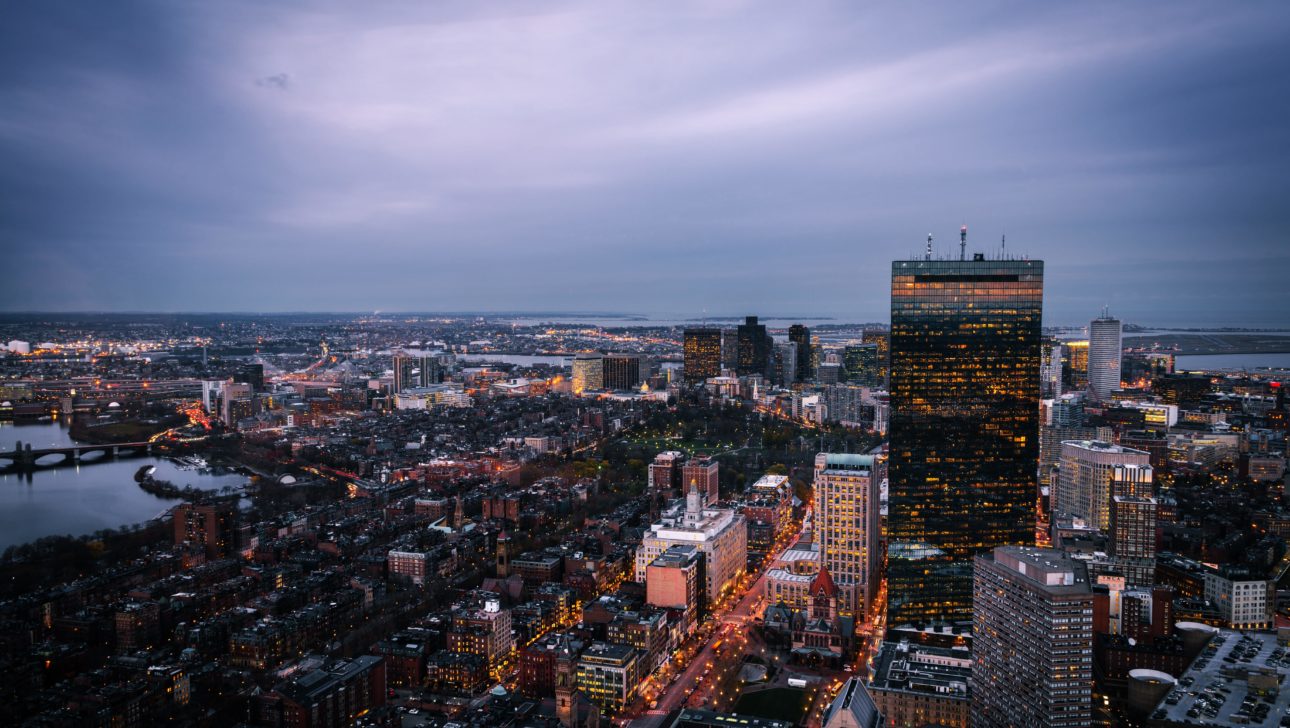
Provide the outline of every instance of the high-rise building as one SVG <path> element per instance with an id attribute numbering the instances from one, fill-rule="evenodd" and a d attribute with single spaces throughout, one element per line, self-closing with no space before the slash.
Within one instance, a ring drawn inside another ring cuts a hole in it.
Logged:
<path id="1" fill-rule="evenodd" d="M 1153 475 L 1148 452 L 1105 442 L 1083 440 L 1062 442 L 1057 494 L 1054 500 L 1054 511 L 1057 515 L 1084 518 L 1089 527 L 1104 532 L 1109 529 L 1111 498 L 1116 495 L 1125 496 L 1151 497 Z"/>
<path id="2" fill-rule="evenodd" d="M 874 455 L 820 453 L 816 455 L 814 475 L 814 511 L 816 542 L 820 545 L 821 562 L 831 575 L 838 588 L 840 612 L 865 616 L 878 591 L 881 554 L 879 543 L 881 524 L 879 514 L 879 485 L 874 475 Z"/>
<path id="3" fill-rule="evenodd" d="M 888 625 L 920 621 L 966 621 L 972 605 L 971 564 L 975 554 L 1003 544 L 1034 544 L 1038 459 L 1039 369 L 1044 262 L 1035 260 L 986 260 L 980 254 L 970 261 L 895 261 L 892 270 L 890 359 Z"/>
<path id="4" fill-rule="evenodd" d="M 846 381 L 870 387 L 882 387 L 880 360 L 877 344 L 862 344 L 844 347 L 842 357 Z"/>
<path id="5" fill-rule="evenodd" d="M 809 327 L 801 324 L 794 324 L 789 327 L 788 334 L 789 341 L 797 345 L 796 376 L 797 381 L 807 381 L 813 377 L 813 349 Z"/>
<path id="6" fill-rule="evenodd" d="M 737 331 L 738 351 L 736 369 L 738 375 L 762 374 L 767 376 L 770 367 L 772 339 L 768 336 L 765 325 L 759 324 L 757 316 L 747 316 L 744 324 L 739 325 Z"/>
<path id="7" fill-rule="evenodd" d="M 1045 399 L 1054 399 L 1062 395 L 1062 346 L 1058 344 L 1045 344 L 1041 350 L 1040 376 L 1041 380 L 1041 396 Z"/>
<path id="8" fill-rule="evenodd" d="M 1063 364 L 1066 383 L 1072 391 L 1084 391 L 1088 385 L 1089 341 L 1085 340 L 1064 341 L 1062 353 L 1064 360 Z"/>
<path id="9" fill-rule="evenodd" d="M 413 388 L 426 387 L 443 382 L 443 371 L 437 356 L 420 353 L 398 352 L 393 355 L 393 390 L 395 394 Z"/>
<path id="10" fill-rule="evenodd" d="M 1092 724 L 1092 698 L 1093 596 L 1085 566 L 1059 551 L 1029 547 L 1001 547 L 975 558 L 973 657 L 971 680 L 971 725 L 975 728 L 1008 728 L 1019 726 L 1078 728 Z"/>
<path id="11" fill-rule="evenodd" d="M 641 359 L 639 355 L 633 354 L 609 354 L 603 357 L 603 385 L 605 389 L 616 390 L 636 389 L 641 383 Z"/>
<path id="12" fill-rule="evenodd" d="M 717 328 L 687 328 L 684 332 L 683 344 L 684 362 L 684 378 L 687 383 L 700 383 L 709 378 L 720 376 L 722 363 L 722 331 Z"/>
<path id="13" fill-rule="evenodd" d="M 772 378 L 777 384 L 788 386 L 799 379 L 797 368 L 799 356 L 798 343 L 790 342 L 777 343 L 773 346 L 772 369 Z"/>
<path id="14" fill-rule="evenodd" d="M 709 457 L 695 457 L 682 466 L 682 487 L 684 492 L 688 492 L 692 486 L 697 487 L 703 498 L 704 505 L 714 505 L 719 499 L 719 462 Z"/>
<path id="15" fill-rule="evenodd" d="M 1156 550 L 1157 502 L 1154 498 L 1129 495 L 1117 495 L 1112 497 L 1110 509 L 1109 540 L 1108 552 L 1117 569 L 1131 586 L 1146 587 L 1154 585 L 1154 577 Z"/>
<path id="16" fill-rule="evenodd" d="M 586 391 L 592 391 L 604 389 L 603 373 L 604 369 L 603 356 L 598 353 L 586 353 L 576 355 L 572 363 L 572 388 L 575 394 L 580 394 Z"/>
<path id="17" fill-rule="evenodd" d="M 1122 328 L 1120 320 L 1111 317 L 1104 311 L 1103 316 L 1090 322 L 1087 366 L 1089 388 L 1094 399 L 1098 401 L 1109 401 L 1112 393 L 1120 389 L 1121 385 Z"/>
<path id="18" fill-rule="evenodd" d="M 876 345 L 879 362 L 878 380 L 875 386 L 886 388 L 888 384 L 890 361 L 890 337 L 889 332 L 880 330 L 865 330 L 862 335 L 862 343 L 867 344 L 871 343 Z"/>
<path id="19" fill-rule="evenodd" d="M 722 329 L 722 346 L 721 361 L 723 370 L 736 370 L 738 365 L 739 342 L 737 329 Z"/>

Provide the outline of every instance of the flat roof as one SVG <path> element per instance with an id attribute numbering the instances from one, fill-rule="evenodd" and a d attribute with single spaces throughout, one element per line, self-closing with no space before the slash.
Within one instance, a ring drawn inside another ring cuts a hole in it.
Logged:
<path id="1" fill-rule="evenodd" d="M 1157 706 L 1157 711 L 1165 710 L 1163 718 L 1177 724 L 1206 725 L 1238 725 L 1235 719 L 1240 714 L 1249 718 L 1245 725 L 1276 727 L 1282 716 L 1290 715 L 1290 650 L 1277 644 L 1277 634 L 1259 632 L 1243 633 L 1221 629 L 1181 677 L 1180 682 Z M 1250 672 L 1266 671 L 1276 675 L 1277 687 L 1274 695 L 1269 695 L 1270 702 L 1259 695 L 1260 691 L 1251 691 L 1246 677 Z M 1268 705 L 1267 718 L 1261 722 L 1256 719 L 1252 709 L 1259 704 Z M 1241 713 L 1243 704 L 1252 708 Z"/>

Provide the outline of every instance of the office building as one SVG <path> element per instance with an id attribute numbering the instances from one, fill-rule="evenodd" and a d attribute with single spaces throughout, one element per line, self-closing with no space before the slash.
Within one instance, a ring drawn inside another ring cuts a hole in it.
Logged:
<path id="1" fill-rule="evenodd" d="M 1276 583 L 1265 579 L 1256 578 L 1234 571 L 1207 571 L 1204 576 L 1205 600 L 1216 606 L 1226 626 L 1233 629 L 1250 630 L 1268 629 L 1272 626 L 1276 595 Z"/>
<path id="2" fill-rule="evenodd" d="M 1121 388 L 1122 327 L 1120 320 L 1110 317 L 1105 311 L 1103 316 L 1090 322 L 1087 366 L 1089 389 L 1094 400 L 1101 402 L 1110 401 L 1111 394 Z"/>
<path id="3" fill-rule="evenodd" d="M 1058 482 L 1054 511 L 1059 516 L 1082 518 L 1090 528 L 1106 533 L 1109 527 L 1111 498 L 1116 495 L 1146 497 L 1153 496 L 1153 471 L 1150 465 L 1150 454 L 1144 451 L 1100 441 L 1081 440 L 1062 442 Z"/>
<path id="4" fill-rule="evenodd" d="M 1090 341 L 1086 340 L 1073 340 L 1064 342 L 1062 347 L 1065 382 L 1070 391 L 1086 391 L 1088 384 L 1088 363 Z"/>
<path id="5" fill-rule="evenodd" d="M 575 394 L 581 394 L 586 391 L 597 391 L 605 388 L 603 375 L 604 369 L 603 355 L 597 353 L 583 353 L 575 356 L 572 363 L 572 389 Z"/>
<path id="6" fill-rule="evenodd" d="M 1004 546 L 976 557 L 974 564 L 973 661 L 970 685 L 971 725 L 975 728 L 1026 726 L 1078 728 L 1091 725 L 1093 676 L 1092 663 L 1094 598 L 1084 565 L 1059 551 L 1029 547 Z"/>
<path id="7" fill-rule="evenodd" d="M 706 602 L 706 579 L 704 571 L 704 554 L 695 545 L 672 545 L 649 563 L 646 569 L 646 602 L 652 606 L 685 611 L 687 625 L 697 625 L 699 616 Z"/>
<path id="8" fill-rule="evenodd" d="M 736 372 L 739 376 L 749 375 L 769 375 L 772 342 L 764 325 L 759 324 L 757 316 L 747 316 L 744 324 L 739 325 L 737 329 L 737 349 Z"/>
<path id="9" fill-rule="evenodd" d="M 730 591 L 744 572 L 747 559 L 746 522 L 743 515 L 732 509 L 704 508 L 702 495 L 697 486 L 689 486 L 685 499 L 672 504 L 645 534 L 635 556 L 634 581 L 646 583 L 648 566 L 659 556 L 674 546 L 692 546 L 702 552 L 704 559 L 705 596 L 708 604 L 715 603 L 722 594 Z"/>
<path id="10" fill-rule="evenodd" d="M 888 385 L 890 358 L 890 339 L 889 332 L 878 330 L 865 330 L 862 335 L 862 343 L 876 345 L 879 363 L 878 380 L 875 385 L 885 389 Z"/>
<path id="11" fill-rule="evenodd" d="M 686 383 L 693 384 L 700 383 L 709 378 L 720 376 L 722 367 L 722 331 L 717 328 L 686 328 L 683 335 L 684 377 Z"/>
<path id="12" fill-rule="evenodd" d="M 642 677 L 638 649 L 629 645 L 601 642 L 595 642 L 583 652 L 577 663 L 576 686 L 589 700 L 606 713 L 612 715 L 618 713 L 634 699 Z"/>
<path id="13" fill-rule="evenodd" d="M 972 662 L 967 646 L 943 647 L 902 642 L 884 642 L 875 658 L 869 691 L 877 708 L 892 726 L 944 726 L 948 728 L 969 728 L 969 684 Z"/>
<path id="14" fill-rule="evenodd" d="M 693 487 L 697 487 L 703 498 L 704 506 L 711 506 L 719 501 L 719 462 L 709 457 L 694 457 L 681 467 L 683 492 L 687 492 Z"/>
<path id="15" fill-rule="evenodd" d="M 603 373 L 602 378 L 604 390 L 625 390 L 638 388 L 642 381 L 641 374 L 641 360 L 639 355 L 631 354 L 608 354 L 603 357 Z"/>
<path id="16" fill-rule="evenodd" d="M 1038 459 L 1039 369 L 1044 263 L 1034 260 L 985 260 L 979 254 L 972 261 L 894 261 L 891 297 L 888 548 L 888 626 L 918 621 L 966 621 L 972 612 L 971 560 L 975 554 L 999 545 L 1034 543 Z"/>
<path id="17" fill-rule="evenodd" d="M 795 342 L 774 343 L 773 347 L 771 377 L 776 384 L 787 387 L 798 380 L 797 368 L 798 364 L 798 346 Z"/>
<path id="18" fill-rule="evenodd" d="M 796 381 L 806 381 L 814 377 L 813 347 L 809 328 L 801 324 L 794 324 L 789 327 L 788 334 L 788 340 L 796 345 Z"/>
<path id="19" fill-rule="evenodd" d="M 879 542 L 881 527 L 879 516 L 879 485 L 874 475 L 874 455 L 819 453 L 816 457 L 814 475 L 814 520 L 815 538 L 820 547 L 822 564 L 829 572 L 838 588 L 840 612 L 864 617 L 877 593 L 880 579 L 879 570 L 882 558 Z"/>
<path id="20" fill-rule="evenodd" d="M 882 387 L 878 346 L 874 344 L 863 344 L 843 347 L 842 360 L 846 382 L 871 387 Z"/>
<path id="21" fill-rule="evenodd" d="M 1054 399 L 1062 395 L 1062 346 L 1058 344 L 1045 344 L 1041 349 L 1040 377 L 1041 381 L 1041 397 L 1045 399 Z"/>

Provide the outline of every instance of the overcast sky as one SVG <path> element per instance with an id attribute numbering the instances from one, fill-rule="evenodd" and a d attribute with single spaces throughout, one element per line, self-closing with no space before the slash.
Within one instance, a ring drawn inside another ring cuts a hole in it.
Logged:
<path id="1" fill-rule="evenodd" d="M 886 320 L 891 260 L 921 252 L 930 231 L 940 252 L 956 255 L 959 224 L 969 225 L 969 249 L 995 252 L 1005 232 L 1008 251 L 1046 260 L 1046 323 L 1085 321 L 1107 303 L 1125 319 L 1149 324 L 1290 324 L 1290 2 L 1106 3 L 380 2 L 40 2 L 8 2 L 0 29 L 0 310 L 331 311 L 544 310 L 821 315 Z"/>

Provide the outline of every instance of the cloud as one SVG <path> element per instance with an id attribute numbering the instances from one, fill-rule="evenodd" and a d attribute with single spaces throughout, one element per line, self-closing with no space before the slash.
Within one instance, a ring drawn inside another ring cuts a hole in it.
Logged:
<path id="1" fill-rule="evenodd" d="M 289 88 L 291 80 L 289 75 L 285 73 L 279 73 L 256 79 L 255 84 L 260 87 L 271 88 L 284 91 Z"/>
<path id="2" fill-rule="evenodd" d="M 1081 320 L 1107 300 L 1121 301 L 1135 270 L 1152 286 L 1140 315 L 1172 316 L 1197 279 L 1150 261 L 1209 260 L 1221 249 L 1231 264 L 1213 267 L 1212 288 L 1242 292 L 1205 301 L 1235 323 L 1253 307 L 1290 313 L 1268 278 L 1241 274 L 1277 247 L 1287 220 L 1290 107 L 1283 80 L 1290 71 L 1290 14 L 1279 4 L 1069 7 L 1009 3 L 872 6 L 825 2 L 787 11 L 778 3 L 504 3 L 264 4 L 235 1 L 205 5 L 82 7 L 62 19 L 29 4 L 0 30 L 0 242 L 15 267 L 80 266 L 37 287 L 0 289 L 0 308 L 87 307 L 174 309 L 175 287 L 83 285 L 200 267 L 182 289 L 203 308 L 619 308 L 736 314 L 752 308 L 884 317 L 889 259 L 920 250 L 928 230 L 950 242 L 962 222 L 991 247 L 1006 228 L 1010 248 L 1049 260 L 1051 321 Z"/>

